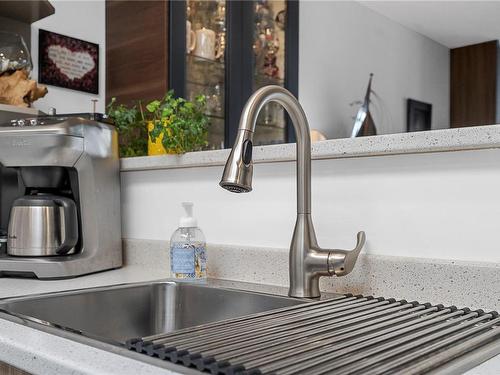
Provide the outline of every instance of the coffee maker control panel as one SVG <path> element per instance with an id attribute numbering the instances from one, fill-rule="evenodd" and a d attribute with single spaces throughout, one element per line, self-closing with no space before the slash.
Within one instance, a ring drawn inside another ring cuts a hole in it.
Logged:
<path id="1" fill-rule="evenodd" d="M 63 114 L 48 116 L 42 116 L 30 118 L 15 119 L 10 121 L 10 126 L 15 127 L 35 126 L 54 125 L 65 121 L 71 118 L 82 118 L 86 120 L 90 120 L 97 121 L 110 124 L 110 122 L 107 116 L 103 114 L 97 113 L 77 113 L 73 114 Z"/>
<path id="2" fill-rule="evenodd" d="M 27 126 L 35 126 L 39 125 L 39 122 L 37 118 L 29 118 L 27 119 L 23 119 L 11 120 L 11 123 L 10 121 L 11 126 L 16 126 L 20 127 Z"/>

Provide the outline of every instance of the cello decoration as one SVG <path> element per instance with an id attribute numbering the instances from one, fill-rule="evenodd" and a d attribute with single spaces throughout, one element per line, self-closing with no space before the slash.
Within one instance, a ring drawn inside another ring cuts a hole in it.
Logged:
<path id="1" fill-rule="evenodd" d="M 357 113 L 351 135 L 351 139 L 352 138 L 363 136 L 369 136 L 376 135 L 377 133 L 375 124 L 369 110 L 370 98 L 371 92 L 372 92 L 371 88 L 373 73 L 370 73 L 370 76 L 367 89 L 363 103 L 359 109 Z"/>

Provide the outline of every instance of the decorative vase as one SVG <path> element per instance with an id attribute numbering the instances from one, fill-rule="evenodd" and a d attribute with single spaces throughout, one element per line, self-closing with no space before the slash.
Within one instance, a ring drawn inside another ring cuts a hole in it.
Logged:
<path id="1" fill-rule="evenodd" d="M 163 138 L 164 134 L 162 133 L 157 137 L 156 138 L 155 142 L 152 141 L 150 133 L 153 129 L 154 125 L 152 121 L 147 122 L 148 132 L 148 156 L 163 155 L 167 154 L 167 152 L 164 147 L 162 143 Z"/>
<path id="2" fill-rule="evenodd" d="M 12 72 L 24 69 L 29 74 L 32 69 L 32 62 L 30 53 L 23 38 L 19 35 L 14 33 L 4 31 L 0 31 L 0 74 L 7 72 Z"/>
<path id="3" fill-rule="evenodd" d="M 176 150 L 168 149 L 168 150 L 164 148 L 162 141 L 164 136 L 164 132 L 159 134 L 154 143 L 151 139 L 150 132 L 154 129 L 154 125 L 152 121 L 147 122 L 148 132 L 148 156 L 167 155 L 174 155 L 178 153 L 174 151 Z"/>

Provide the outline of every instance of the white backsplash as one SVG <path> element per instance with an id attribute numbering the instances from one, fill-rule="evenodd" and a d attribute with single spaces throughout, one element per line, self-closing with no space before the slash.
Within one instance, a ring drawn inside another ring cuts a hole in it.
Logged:
<path id="1" fill-rule="evenodd" d="M 498 229 L 500 214 L 500 149 L 486 149 L 481 150 L 320 160 L 312 161 L 312 212 L 319 244 L 324 247 L 349 248 L 354 245 L 356 232 L 365 229 L 367 236 L 366 253 L 380 255 L 500 262 L 500 253 L 494 236 Z M 295 218 L 295 162 L 281 162 L 255 165 L 253 192 L 246 194 L 231 194 L 218 186 L 223 167 L 219 166 L 122 172 L 122 196 L 123 238 L 168 240 L 177 226 L 181 212 L 180 201 L 194 201 L 199 224 L 207 238 L 207 242 L 231 245 L 287 248 L 291 239 Z"/>

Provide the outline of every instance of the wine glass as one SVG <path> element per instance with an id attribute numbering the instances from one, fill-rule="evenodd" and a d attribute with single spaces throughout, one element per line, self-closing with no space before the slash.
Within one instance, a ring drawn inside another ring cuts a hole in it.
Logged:
<path id="1" fill-rule="evenodd" d="M 18 34 L 4 31 L 0 31 L 0 74 L 10 71 L 25 69 L 30 73 L 32 69 L 32 62 L 29 50 L 28 49 L 23 38 Z"/>

